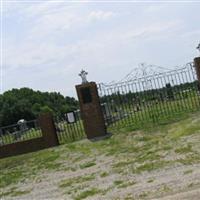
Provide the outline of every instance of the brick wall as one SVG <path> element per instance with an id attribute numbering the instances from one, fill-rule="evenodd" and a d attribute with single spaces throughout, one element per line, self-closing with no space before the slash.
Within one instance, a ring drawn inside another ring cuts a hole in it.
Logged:
<path id="1" fill-rule="evenodd" d="M 39 122 L 40 127 L 42 131 L 42 137 L 32 139 L 24 141 L 14 143 L 2 146 L 0 146 L 0 158 L 8 157 L 9 156 L 13 156 L 30 152 L 32 152 L 46 148 L 47 148 L 59 145 L 59 144 L 54 123 L 52 115 L 50 113 L 46 113 L 41 115 L 38 120 Z"/>

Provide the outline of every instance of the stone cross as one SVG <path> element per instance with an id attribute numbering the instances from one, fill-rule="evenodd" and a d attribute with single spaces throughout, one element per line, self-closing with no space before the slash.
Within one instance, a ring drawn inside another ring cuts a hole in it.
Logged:
<path id="1" fill-rule="evenodd" d="M 89 72 L 87 72 L 83 70 L 82 70 L 79 75 L 82 79 L 82 84 L 87 83 L 88 82 L 86 76 L 88 73 Z"/>

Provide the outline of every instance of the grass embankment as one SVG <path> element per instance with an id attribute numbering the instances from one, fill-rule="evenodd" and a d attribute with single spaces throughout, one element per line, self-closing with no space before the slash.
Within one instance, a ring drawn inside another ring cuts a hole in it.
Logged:
<path id="1" fill-rule="evenodd" d="M 36 186 L 44 182 L 54 181 L 53 187 L 59 192 L 60 197 L 64 197 L 67 199 L 74 199 L 78 200 L 96 196 L 103 196 L 106 200 L 106 195 L 111 191 L 115 190 L 117 192 L 123 191 L 130 187 L 137 187 L 138 181 L 135 177 L 145 173 L 151 173 L 151 172 L 175 166 L 188 166 L 200 163 L 200 144 L 199 140 L 200 130 L 200 113 L 195 113 L 181 120 L 171 123 L 154 127 L 152 126 L 144 127 L 140 130 L 127 132 L 127 128 L 122 131 L 117 131 L 109 138 L 96 142 L 85 140 L 64 145 L 57 147 L 19 156 L 2 159 L 0 161 L 0 187 L 1 189 L 0 198 L 5 197 L 27 196 L 37 193 Z M 150 185 L 156 180 L 153 178 L 149 178 L 145 181 Z M 192 169 L 188 169 L 183 173 L 186 175 L 193 173 Z M 171 189 L 162 185 L 162 190 L 166 192 Z M 143 192 L 140 194 L 140 198 L 146 198 L 147 194 Z"/>
<path id="2" fill-rule="evenodd" d="M 126 127 L 128 127 L 133 130 L 140 128 L 144 126 L 144 124 L 148 124 L 150 125 L 153 123 L 158 124 L 162 124 L 171 122 L 172 120 L 179 119 L 192 112 L 196 112 L 200 107 L 200 98 L 199 94 L 194 96 L 188 96 L 187 98 L 169 101 L 158 102 L 148 102 L 145 104 L 141 105 L 139 111 L 135 112 L 134 109 L 135 104 L 127 104 L 129 103 L 119 105 L 118 108 L 122 113 L 126 114 L 125 116 L 110 125 L 109 128 L 111 130 L 115 129 L 117 130 Z M 117 112 L 111 114 L 116 117 L 120 114 Z"/>

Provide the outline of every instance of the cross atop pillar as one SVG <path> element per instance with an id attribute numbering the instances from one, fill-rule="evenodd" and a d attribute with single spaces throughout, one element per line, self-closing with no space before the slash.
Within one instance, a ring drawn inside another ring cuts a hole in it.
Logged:
<path id="1" fill-rule="evenodd" d="M 82 79 L 82 84 L 88 83 L 86 75 L 88 75 L 88 71 L 87 73 L 86 71 L 82 69 L 79 75 Z"/>

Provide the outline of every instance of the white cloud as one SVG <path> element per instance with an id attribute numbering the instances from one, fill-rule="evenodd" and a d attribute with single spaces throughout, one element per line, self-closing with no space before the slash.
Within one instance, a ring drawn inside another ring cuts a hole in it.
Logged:
<path id="1" fill-rule="evenodd" d="M 115 15 L 114 13 L 110 11 L 106 11 L 98 10 L 99 11 L 94 11 L 90 12 L 89 16 L 88 14 L 88 19 L 91 20 L 106 20 L 110 18 L 115 16 Z"/>
<path id="2" fill-rule="evenodd" d="M 33 39 L 36 40 L 36 38 L 40 38 L 44 39 L 47 37 L 51 37 L 49 38 L 56 37 L 60 37 L 60 35 L 66 34 L 67 36 L 68 31 L 70 31 L 79 28 L 77 29 L 83 28 L 90 25 L 94 22 L 107 20 L 115 16 L 114 12 L 108 11 L 102 11 L 100 10 L 87 12 L 85 11 L 81 11 L 81 9 L 87 5 L 83 4 L 82 6 L 72 5 L 70 7 L 66 5 L 55 8 L 49 7 L 49 11 L 47 8 L 40 9 L 36 11 L 37 14 L 35 20 L 32 20 L 33 26 L 33 27 L 29 32 L 29 39 Z M 50 4 L 47 5 L 50 6 Z"/>
<path id="3" fill-rule="evenodd" d="M 70 69 L 73 70 L 73 66 L 78 66 L 88 64 L 97 62 L 102 63 L 102 59 L 108 62 L 109 56 L 112 60 L 116 54 L 111 53 L 115 50 L 117 52 L 118 45 L 128 45 L 133 40 L 139 40 L 156 38 L 160 35 L 167 37 L 169 33 L 173 33 L 182 23 L 179 21 L 175 21 L 163 23 L 155 23 L 138 27 L 133 26 L 126 29 L 118 28 L 98 32 L 91 38 L 76 41 L 71 44 L 69 44 L 63 41 L 63 45 L 58 45 L 57 42 L 59 39 L 57 31 L 63 33 L 65 29 L 69 29 L 75 23 L 82 23 L 80 21 L 89 21 L 93 19 L 104 20 L 109 18 L 115 15 L 111 12 L 92 11 L 83 18 L 73 13 L 56 13 L 52 15 L 47 14 L 37 19 L 38 25 L 29 30 L 29 36 L 21 45 L 14 47 L 10 45 L 7 46 L 6 61 L 7 65 L 14 69 L 21 67 L 30 68 L 37 65 L 42 67 L 41 70 L 46 66 L 50 67 L 59 63 L 60 63 L 59 70 L 64 70 L 71 65 Z M 63 65 L 68 62 L 67 66 Z M 55 38 L 52 42 L 51 38 Z M 42 40 L 38 40 L 39 37 Z"/>
<path id="4" fill-rule="evenodd" d="M 139 37 L 144 38 L 150 39 L 155 38 L 153 39 L 157 38 L 157 39 L 164 36 L 165 37 L 169 37 L 169 34 L 176 34 L 177 30 L 180 30 L 178 29 L 182 28 L 183 24 L 181 20 L 172 20 L 174 21 L 170 21 L 164 22 L 164 21 L 157 23 L 157 22 L 155 23 L 146 25 L 134 30 L 130 30 L 127 34 L 124 35 L 124 38 L 137 39 L 138 39 Z"/>
<path id="5" fill-rule="evenodd" d="M 56 8 L 51 2 L 45 2 L 39 5 L 32 5 L 24 8 L 20 16 L 23 16 L 24 19 L 29 19 L 28 23 L 32 23 L 32 25 L 26 32 L 27 37 L 19 43 L 17 40 L 15 46 L 11 43 L 7 37 L 6 54 L 6 65 L 11 69 L 15 69 L 24 67 L 27 68 L 38 65 L 47 65 L 52 66 L 55 62 L 59 63 L 67 59 L 71 60 L 70 58 L 76 57 L 76 55 L 82 55 L 89 50 L 93 49 L 97 46 L 96 41 L 85 41 L 83 40 L 79 41 L 75 41 L 72 45 L 64 41 L 61 41 L 60 36 L 68 35 L 67 31 L 71 31 L 87 24 L 90 25 L 95 21 L 107 20 L 115 15 L 114 13 L 109 11 L 94 10 L 85 12 L 81 11 L 86 4 L 77 5 L 65 4 L 55 4 Z M 62 45 L 56 44 L 61 42 Z"/>
<path id="6" fill-rule="evenodd" d="M 144 11 L 146 14 L 156 14 L 154 13 L 159 12 L 163 10 L 163 9 L 166 10 L 166 6 L 167 4 L 163 2 L 161 3 L 154 3 L 153 5 L 153 3 L 146 7 Z"/>
<path id="7" fill-rule="evenodd" d="M 185 32 L 180 35 L 181 37 L 186 38 L 199 37 L 199 41 L 200 39 L 200 29 L 198 30 L 190 30 Z"/>
<path id="8" fill-rule="evenodd" d="M 5 51 L 7 72 L 12 74 L 21 72 L 26 77 L 26 83 L 32 82 L 31 88 L 34 84 L 40 87 L 39 80 L 45 79 L 46 85 L 41 86 L 45 91 L 54 84 L 57 91 L 65 91 L 65 84 L 73 88 L 74 84 L 79 80 L 78 71 L 85 66 L 89 73 L 89 77 L 94 80 L 100 81 L 117 79 L 125 74 L 125 70 L 135 63 L 145 61 L 144 58 L 151 61 L 162 59 L 162 53 L 155 55 L 155 48 L 162 49 L 163 43 L 167 46 L 169 44 L 169 50 L 172 43 L 177 42 L 179 35 L 189 41 L 193 36 L 197 37 L 199 33 L 196 29 L 189 32 L 183 32 L 185 22 L 177 16 L 164 18 L 156 15 L 160 10 L 165 9 L 162 7 L 150 7 L 143 12 L 137 11 L 137 6 L 124 9 L 120 11 L 121 6 L 112 8 L 105 6 L 92 6 L 91 4 L 59 3 L 53 4 L 49 2 L 45 2 L 40 4 L 34 4 L 19 6 L 22 9 L 14 12 L 18 17 L 12 18 L 11 25 L 15 25 L 19 18 L 23 21 L 23 26 L 9 27 L 9 31 L 13 31 L 14 33 L 6 35 L 6 46 Z M 25 37 L 13 42 L 15 33 L 23 32 Z M 9 11 L 11 18 L 15 8 Z M 12 83 L 16 78 L 12 78 Z M 156 62 L 149 64 L 158 64 Z M 156 14 L 153 14 L 156 9 Z"/>

